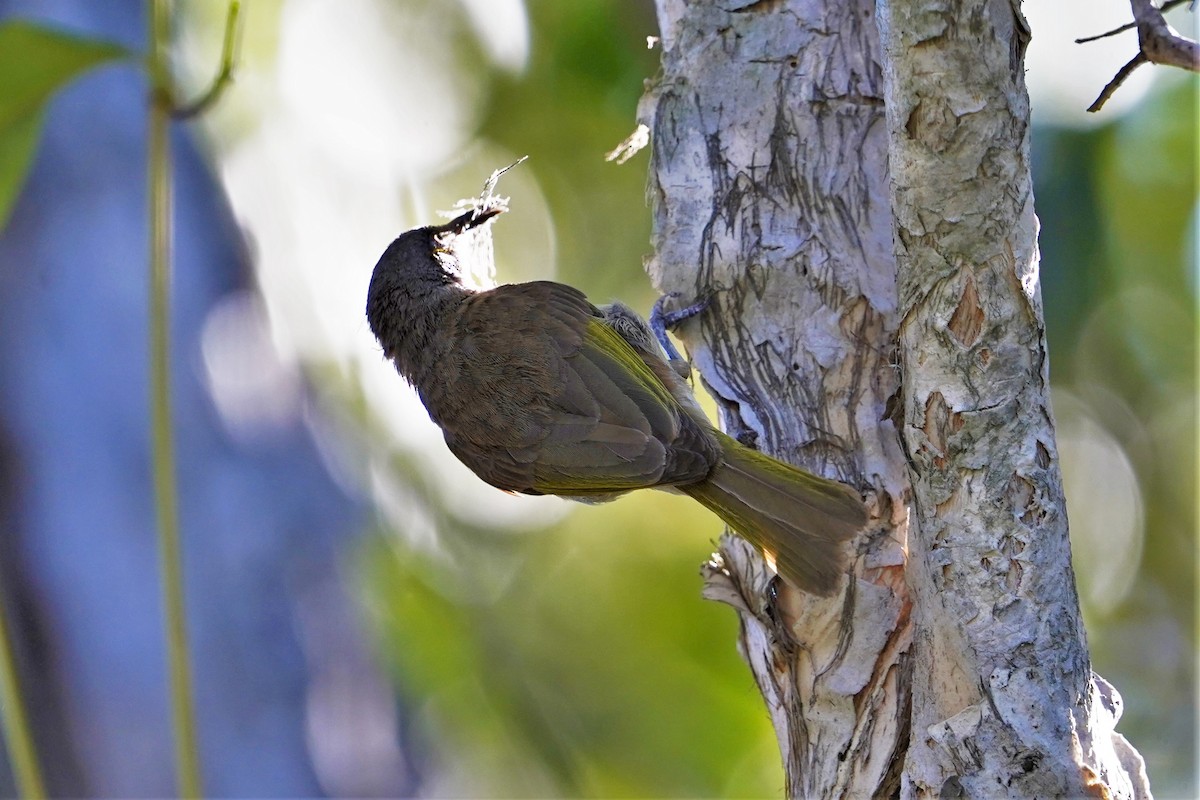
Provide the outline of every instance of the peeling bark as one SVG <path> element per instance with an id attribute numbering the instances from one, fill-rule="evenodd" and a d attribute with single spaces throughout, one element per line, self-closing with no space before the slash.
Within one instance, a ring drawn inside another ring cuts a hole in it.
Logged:
<path id="1" fill-rule="evenodd" d="M 1120 712 L 1119 694 L 1091 671 L 1071 566 L 1066 514 L 1051 411 L 1029 154 L 1029 111 L 1022 56 L 1030 34 L 1017 5 L 999 0 L 897 1 L 880 3 L 900 308 L 900 357 L 905 415 L 901 431 L 914 491 L 908 572 L 914 603 L 912 739 L 905 763 L 903 796 L 928 796 L 950 791 L 971 796 L 1149 796 L 1141 760 L 1114 728 Z"/>
<path id="2" fill-rule="evenodd" d="M 873 511 L 872 526 L 859 540 L 853 568 L 838 597 L 823 601 L 777 583 L 753 547 L 728 535 L 706 570 L 705 596 L 734 606 L 741 622 L 739 642 L 777 730 L 791 797 L 1060 795 L 1149 796 L 1140 757 L 1115 730 L 1121 697 L 1090 668 L 1075 592 L 1048 390 L 1028 152 L 1028 108 L 1023 81 L 1024 20 L 1009 1 L 882 3 L 878 28 L 873 2 L 658 0 L 664 69 L 644 99 L 639 120 L 652 132 L 653 258 L 647 268 L 660 291 L 679 293 L 682 304 L 707 296 L 710 306 L 679 331 L 703 381 L 718 402 L 724 427 L 743 441 L 859 488 Z"/>
<path id="3" fill-rule="evenodd" d="M 656 256 L 647 267 L 661 291 L 681 293 L 681 302 L 709 296 L 709 308 L 680 331 L 705 384 L 720 404 L 725 428 L 744 441 L 857 487 L 868 497 L 876 516 L 871 535 L 861 538 L 852 576 L 836 599 L 819 600 L 780 584 L 777 597 L 770 589 L 770 573 L 754 550 L 736 538 L 723 539 L 719 562 L 708 566 L 705 595 L 734 605 L 741 621 L 740 647 L 751 666 L 778 733 L 792 797 L 894 794 L 908 734 L 910 609 L 902 572 L 908 487 L 896 430 L 886 409 L 899 387 L 892 356 L 898 323 L 885 166 L 886 134 L 877 36 L 871 3 L 828 4 L 795 2 L 715 3 L 659 1 L 664 71 L 643 104 L 642 121 L 651 129 L 654 152 L 650 180 Z"/>

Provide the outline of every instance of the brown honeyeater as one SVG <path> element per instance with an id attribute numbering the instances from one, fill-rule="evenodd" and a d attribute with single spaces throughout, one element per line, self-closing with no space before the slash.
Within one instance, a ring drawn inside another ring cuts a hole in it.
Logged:
<path id="1" fill-rule="evenodd" d="M 386 356 L 415 388 L 451 451 L 481 479 L 505 491 L 536 495 L 551 494 L 595 503 L 641 488 L 673 489 L 695 499 L 718 515 L 734 531 L 769 553 L 782 577 L 804 591 L 827 596 L 836 588 L 844 567 L 844 546 L 866 523 L 866 510 L 857 492 L 742 445 L 713 426 L 696 403 L 689 386 L 663 354 L 645 322 L 622 304 L 599 308 L 573 287 L 544 280 L 475 291 L 463 285 L 454 239 L 504 210 L 487 207 L 462 214 L 447 224 L 410 229 L 392 242 L 375 266 L 368 293 L 367 319 Z"/>

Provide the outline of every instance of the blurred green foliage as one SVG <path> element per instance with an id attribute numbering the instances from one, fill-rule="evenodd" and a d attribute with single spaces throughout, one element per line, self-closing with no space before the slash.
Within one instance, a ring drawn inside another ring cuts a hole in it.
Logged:
<path id="1" fill-rule="evenodd" d="M 33 160 L 41 130 L 45 106 L 56 91 L 76 76 L 104 62 L 127 55 L 125 49 L 117 45 L 76 36 L 21 20 L 12 20 L 0 25 L 0 72 L 2 88 L 0 92 L 0 230 L 4 227 Z"/>
<path id="2" fill-rule="evenodd" d="M 552 530 L 512 541 L 523 556 L 497 592 L 479 593 L 479 571 L 447 569 L 386 537 L 377 538 L 362 555 L 364 589 L 403 694 L 424 721 L 432 721 L 446 752 L 441 757 L 469 770 L 491 767 L 495 774 L 474 776 L 482 793 L 551 795 L 688 797 L 779 793 L 761 766 L 775 758 L 772 734 L 754 697 L 751 679 L 732 648 L 737 622 L 728 610 L 700 600 L 697 563 L 706 550 L 691 531 L 714 527 L 710 518 L 681 497 L 662 502 L 635 497 L 568 518 Z"/>
<path id="3" fill-rule="evenodd" d="M 1037 208 L 1041 223 L 1042 272 L 1053 385 L 1071 393 L 1124 451 L 1136 473 L 1145 519 L 1141 561 L 1122 565 L 1138 571 L 1130 589 L 1114 606 L 1089 604 L 1095 576 L 1079 569 L 1081 547 L 1103 545 L 1105 532 L 1071 527 L 1081 596 L 1095 669 L 1117 686 L 1126 703 L 1120 729 L 1143 754 L 1157 796 L 1195 796 L 1195 745 L 1197 402 L 1197 77 L 1164 70 L 1147 96 L 1127 114 L 1090 130 L 1035 128 L 1034 170 Z M 1094 464 L 1064 462 L 1064 473 L 1086 476 Z M 1072 504 L 1103 503 L 1103 486 L 1091 497 L 1070 497 Z"/>
<path id="4" fill-rule="evenodd" d="M 647 151 L 618 168 L 603 158 L 635 129 L 635 112 L 646 80 L 657 72 L 659 51 L 646 48 L 646 36 L 658 34 L 652 3 L 594 0 L 566 3 L 528 2 L 533 41 L 529 66 L 523 75 L 500 78 L 493 89 L 480 134 L 518 153 L 536 154 L 530 163 L 553 214 L 558 251 L 558 279 L 577 286 L 600 303 L 618 297 L 645 310 L 656 298 L 641 265 L 649 252 L 650 216 L 643 201 L 646 183 Z M 504 226 L 497 226 L 498 250 L 503 246 Z"/>

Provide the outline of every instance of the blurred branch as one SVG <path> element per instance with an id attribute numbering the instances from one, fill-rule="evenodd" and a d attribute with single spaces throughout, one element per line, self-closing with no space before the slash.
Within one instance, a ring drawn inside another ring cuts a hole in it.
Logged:
<path id="1" fill-rule="evenodd" d="M 1162 10 L 1154 6 L 1151 0 L 1130 0 L 1138 30 L 1141 51 L 1152 63 L 1174 66 L 1196 72 L 1200 72 L 1200 46 L 1197 42 L 1178 35 L 1170 28 L 1162 14 Z"/>
<path id="2" fill-rule="evenodd" d="M 170 7 L 168 0 L 149 0 L 150 44 L 149 75 L 151 86 L 149 109 L 148 180 L 150 246 L 150 362 L 152 453 L 156 518 L 159 542 L 159 563 L 165 611 L 165 628 L 177 770 L 177 786 L 180 797 L 193 798 L 201 796 L 201 788 L 189 650 L 187 641 L 170 392 L 170 354 L 171 182 L 171 157 L 169 135 L 173 92 L 168 60 Z"/>
<path id="3" fill-rule="evenodd" d="M 215 104 L 228 86 L 232 83 L 238 57 L 240 34 L 240 0 L 232 0 L 229 6 L 226 19 L 219 70 L 207 89 L 198 97 L 189 103 L 177 107 L 172 110 L 172 116 L 178 119 L 186 119 L 199 115 Z"/>
<path id="4" fill-rule="evenodd" d="M 1154 6 L 1151 0 L 1130 0 L 1134 21 L 1106 33 L 1076 40 L 1081 43 L 1097 40 L 1136 27 L 1139 40 L 1139 53 L 1122 67 L 1087 110 L 1092 113 L 1099 111 L 1108 100 L 1135 69 L 1146 62 L 1178 67 L 1200 73 L 1200 46 L 1197 42 L 1178 35 L 1172 30 L 1163 17 L 1163 12 L 1183 3 L 1186 0 L 1167 0 L 1161 8 Z"/>
<path id="5" fill-rule="evenodd" d="M 4 739 L 7 744 L 19 795 L 24 798 L 43 799 L 46 795 L 33 740 L 21 693 L 16 661 L 12 647 L 7 621 L 7 611 L 0 601 L 0 709 L 2 713 Z"/>
<path id="6" fill-rule="evenodd" d="M 1130 22 L 1103 33 L 1074 40 L 1076 44 L 1088 43 L 1116 35 L 1136 27 L 1136 22 Z M 1160 11 L 1165 12 L 1185 3 L 1191 3 L 1195 0 L 1168 0 L 1160 7 Z"/>

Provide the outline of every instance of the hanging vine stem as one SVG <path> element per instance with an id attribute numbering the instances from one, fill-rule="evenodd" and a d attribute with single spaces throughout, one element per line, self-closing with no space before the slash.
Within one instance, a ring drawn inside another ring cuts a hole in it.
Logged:
<path id="1" fill-rule="evenodd" d="M 149 0 L 150 54 L 147 66 L 150 85 L 148 146 L 148 180 L 150 247 L 150 374 L 152 447 L 155 505 L 159 544 L 159 565 L 162 584 L 178 793 L 181 798 L 198 798 L 203 795 L 190 658 L 186 629 L 185 598 L 178 512 L 170 386 L 170 301 L 172 225 L 172 171 L 169 129 L 172 118 L 190 118 L 211 107 L 231 81 L 235 62 L 240 4 L 233 0 L 227 17 L 220 71 L 208 89 L 196 100 L 184 106 L 177 105 L 168 56 L 170 41 L 170 0 Z"/>

